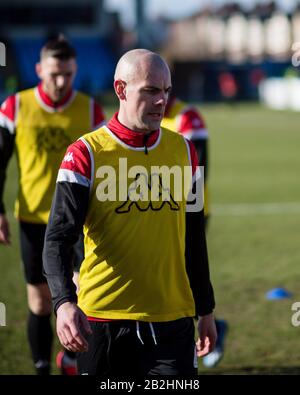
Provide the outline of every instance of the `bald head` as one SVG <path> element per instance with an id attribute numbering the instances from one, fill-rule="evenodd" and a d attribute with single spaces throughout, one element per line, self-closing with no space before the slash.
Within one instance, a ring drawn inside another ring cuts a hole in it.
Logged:
<path id="1" fill-rule="evenodd" d="M 169 68 L 166 62 L 157 54 L 148 50 L 144 49 L 134 49 L 124 54 L 120 59 L 116 67 L 114 79 L 117 80 L 122 80 L 128 82 L 130 82 L 137 78 L 146 77 L 149 73 L 158 71 L 165 72 L 170 74 Z"/>
<path id="2" fill-rule="evenodd" d="M 144 49 L 135 49 L 124 54 L 119 61 L 116 68 L 114 85 L 115 91 L 119 99 L 120 106 L 119 107 L 118 118 L 121 123 L 127 127 L 137 132 L 147 133 L 158 129 L 164 114 L 164 111 L 171 87 L 171 77 L 169 68 L 165 61 L 157 54 Z"/>

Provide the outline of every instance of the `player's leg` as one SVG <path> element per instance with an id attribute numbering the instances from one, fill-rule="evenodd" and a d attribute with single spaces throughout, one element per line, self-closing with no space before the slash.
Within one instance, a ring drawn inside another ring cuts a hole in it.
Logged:
<path id="1" fill-rule="evenodd" d="M 34 224 L 20 222 L 20 231 L 21 253 L 27 286 L 27 292 L 29 312 L 27 327 L 27 331 L 29 343 L 33 360 L 37 374 L 42 375 L 50 374 L 51 351 L 52 347 L 53 335 L 51 324 L 51 315 L 52 307 L 50 291 L 45 278 L 42 272 L 42 254 L 46 225 Z"/>
<path id="2" fill-rule="evenodd" d="M 27 330 L 28 338 L 32 356 L 35 365 L 36 371 L 38 375 L 46 375 L 50 374 L 51 360 L 51 354 L 53 335 L 51 324 L 51 316 L 52 306 L 50 290 L 46 282 L 39 284 L 27 284 L 27 291 L 29 311 Z"/>

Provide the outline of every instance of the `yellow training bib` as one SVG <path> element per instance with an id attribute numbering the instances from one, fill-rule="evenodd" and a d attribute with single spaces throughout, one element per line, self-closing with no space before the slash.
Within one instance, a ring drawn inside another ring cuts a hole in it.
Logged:
<path id="1" fill-rule="evenodd" d="M 84 228 L 85 238 L 85 259 L 81 265 L 80 276 L 79 307 L 89 316 L 110 319 L 128 319 L 155 322 L 175 320 L 183 317 L 194 316 L 196 310 L 185 267 L 185 211 L 186 201 L 183 194 L 180 201 L 178 188 L 172 180 L 167 186 L 157 170 L 163 166 L 178 172 L 178 180 L 185 165 L 190 175 L 185 191 L 191 187 L 191 171 L 187 144 L 183 137 L 178 134 L 162 129 L 156 143 L 145 153 L 144 148 L 133 148 L 120 141 L 106 126 L 82 137 L 89 149 L 92 159 L 92 184 L 89 207 Z M 109 195 L 114 199 L 104 201 L 103 197 Z"/>
<path id="2" fill-rule="evenodd" d="M 19 172 L 19 191 L 15 209 L 15 213 L 18 218 L 28 222 L 46 224 L 48 220 L 52 199 L 54 193 L 57 173 L 67 146 L 79 138 L 83 131 L 91 129 L 90 108 L 90 98 L 80 93 L 75 92 L 71 102 L 59 112 L 48 112 L 37 99 L 36 88 L 19 92 L 19 108 L 16 121 L 16 149 Z"/>

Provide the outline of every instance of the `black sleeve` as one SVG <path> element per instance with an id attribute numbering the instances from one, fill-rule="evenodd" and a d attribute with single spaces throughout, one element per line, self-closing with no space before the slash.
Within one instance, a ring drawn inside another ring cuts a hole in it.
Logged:
<path id="1" fill-rule="evenodd" d="M 204 222 L 204 210 L 197 212 L 186 212 L 186 248 L 185 252 L 186 260 L 186 266 L 189 279 L 195 302 L 197 315 L 201 316 L 206 315 L 212 312 L 215 306 L 214 294 L 212 284 L 211 286 L 206 241 Z"/>
<path id="2" fill-rule="evenodd" d="M 4 185 L 6 177 L 6 171 L 9 160 L 11 157 L 13 152 L 15 139 L 15 135 L 10 133 L 6 128 L 0 127 L 0 214 L 5 214 L 5 209 L 3 199 L 4 189 Z"/>
<path id="3" fill-rule="evenodd" d="M 46 232 L 43 255 L 43 261 L 44 273 L 47 279 L 51 292 L 55 313 L 61 304 L 67 301 L 73 302 L 77 302 L 76 288 L 72 280 L 73 274 L 73 247 L 81 234 L 87 210 L 89 197 L 89 188 L 75 183 L 63 182 L 57 183 Z"/>
<path id="4" fill-rule="evenodd" d="M 199 166 L 204 166 L 205 168 L 204 175 L 204 179 L 206 180 L 208 176 L 208 158 L 209 160 L 208 153 L 208 139 L 198 139 L 196 140 L 192 140 L 193 143 L 196 149 L 197 154 L 199 163 Z"/>

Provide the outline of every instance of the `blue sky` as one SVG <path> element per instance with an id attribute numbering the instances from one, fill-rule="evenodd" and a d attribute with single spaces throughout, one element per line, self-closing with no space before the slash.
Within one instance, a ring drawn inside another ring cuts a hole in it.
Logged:
<path id="1" fill-rule="evenodd" d="M 147 14 L 151 17 L 155 17 L 159 15 L 164 15 L 175 18 L 187 16 L 198 10 L 203 6 L 210 4 L 218 6 L 231 1 L 229 0 L 146 0 Z M 122 21 L 126 27 L 131 28 L 134 24 L 134 0 L 105 0 L 105 5 L 108 9 L 121 12 Z M 288 11 L 294 7 L 298 0 L 276 0 L 282 9 Z M 241 4 L 246 8 L 252 7 L 254 3 L 265 3 L 270 0 L 234 0 Z"/>

